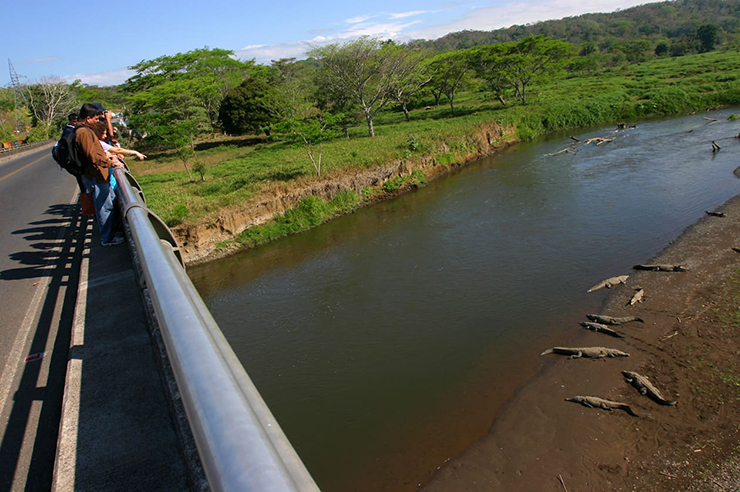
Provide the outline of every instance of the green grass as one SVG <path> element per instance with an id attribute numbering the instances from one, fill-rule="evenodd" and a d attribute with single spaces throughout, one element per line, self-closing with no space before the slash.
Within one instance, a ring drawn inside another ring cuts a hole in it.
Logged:
<path id="1" fill-rule="evenodd" d="M 254 246 L 266 243 L 287 235 L 299 233 L 314 227 L 338 215 L 350 212 L 356 208 L 359 203 L 359 197 L 349 189 L 337 194 L 329 203 L 320 197 L 309 196 L 301 200 L 296 207 L 279 216 L 273 222 L 246 230 L 236 238 L 236 242 L 250 246 Z"/>
<path id="2" fill-rule="evenodd" d="M 420 100 L 411 110 L 412 121 L 407 122 L 399 108 L 390 108 L 378 114 L 375 120 L 376 138 L 369 138 L 363 121 L 350 128 L 349 139 L 339 138 L 323 145 L 322 176 L 339 176 L 399 160 L 415 163 L 430 155 L 437 164 L 446 166 L 463 163 L 478 151 L 476 134 L 481 125 L 492 122 L 515 129 L 519 139 L 528 140 L 549 132 L 638 118 L 650 115 L 675 114 L 714 107 L 740 104 L 740 52 L 713 52 L 705 54 L 674 58 L 662 58 L 593 75 L 570 76 L 546 85 L 529 87 L 529 104 L 525 106 L 512 99 L 506 107 L 494 102 L 490 94 L 474 90 L 461 93 L 455 100 L 456 112 L 454 118 L 446 101 L 437 108 L 432 100 Z M 255 143 L 258 139 L 244 139 L 238 142 L 208 143 L 208 150 L 196 152 L 196 160 L 205 165 L 205 182 L 196 172 L 190 181 L 180 162 L 171 157 L 162 156 L 131 166 L 147 195 L 149 207 L 170 225 L 207 219 L 230 207 L 237 207 L 267 189 L 279 193 L 316 176 L 303 146 L 280 141 Z M 312 223 L 309 218 L 285 218 L 282 226 L 290 229 Z M 392 180 L 383 184 L 388 189 L 406 184 Z M 376 192 L 363 190 L 362 196 L 368 198 Z M 308 215 L 322 215 L 318 209 Z M 265 237 L 273 235 L 265 230 Z"/>

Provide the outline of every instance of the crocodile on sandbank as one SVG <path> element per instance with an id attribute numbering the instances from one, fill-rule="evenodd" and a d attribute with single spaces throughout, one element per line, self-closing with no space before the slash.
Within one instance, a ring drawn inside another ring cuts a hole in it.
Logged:
<path id="1" fill-rule="evenodd" d="M 595 322 L 608 325 L 620 325 L 634 321 L 644 323 L 644 320 L 640 317 L 635 316 L 619 317 L 613 317 L 605 315 L 593 314 L 586 314 L 587 318 Z"/>
<path id="2" fill-rule="evenodd" d="M 619 284 L 625 284 L 629 277 L 627 274 L 622 276 L 618 276 L 609 278 L 590 288 L 587 292 L 588 293 L 605 288 L 611 288 Z"/>
<path id="3" fill-rule="evenodd" d="M 636 303 L 643 302 L 643 301 L 645 297 L 645 293 L 644 289 L 640 288 L 635 290 L 637 291 L 636 292 L 628 302 L 628 305 L 635 305 Z"/>
<path id="4" fill-rule="evenodd" d="M 582 347 L 578 348 L 566 347 L 553 347 L 540 354 L 542 356 L 549 354 L 569 355 L 571 359 L 584 357 L 589 358 L 622 357 L 627 357 L 629 354 L 619 350 L 605 347 Z"/>
<path id="5" fill-rule="evenodd" d="M 617 338 L 624 338 L 623 335 L 610 328 L 604 324 L 593 322 L 580 322 L 581 326 L 591 331 L 603 333 Z"/>
<path id="6" fill-rule="evenodd" d="M 590 396 L 575 396 L 570 398 L 566 398 L 565 401 L 579 403 L 589 408 L 600 408 L 609 411 L 616 409 L 623 410 L 631 416 L 638 417 L 638 415 L 632 410 L 630 406 L 624 403 L 607 400 L 598 397 Z"/>
<path id="7" fill-rule="evenodd" d="M 665 399 L 653 384 L 649 381 L 647 377 L 641 375 L 635 372 L 629 371 L 622 371 L 623 376 L 626 378 L 626 381 L 636 388 L 643 396 L 647 396 L 660 405 L 673 406 L 678 403 L 675 401 Z"/>

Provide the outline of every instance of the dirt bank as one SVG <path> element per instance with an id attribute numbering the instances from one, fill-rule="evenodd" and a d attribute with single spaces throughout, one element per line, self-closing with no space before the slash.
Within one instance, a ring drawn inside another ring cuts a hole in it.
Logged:
<path id="1" fill-rule="evenodd" d="M 510 401 L 491 426 L 490 433 L 461 456 L 450 460 L 422 490 L 429 491 L 549 491 L 578 490 L 609 491 L 740 490 L 738 459 L 740 402 L 740 254 L 730 248 L 740 245 L 740 196 L 721 207 L 728 217 L 704 217 L 649 263 L 685 264 L 690 270 L 683 273 L 631 272 L 627 284 L 612 289 L 601 312 L 615 316 L 640 315 L 646 323 L 632 323 L 616 328 L 627 337 L 618 339 L 584 330 L 573 340 L 563 340 L 562 346 L 610 346 L 630 353 L 630 357 L 604 360 L 572 360 L 552 354 L 543 372 Z M 623 380 L 621 370 L 634 370 L 648 377 L 667 398 L 678 400 L 677 407 L 661 406 L 642 396 Z M 629 404 L 640 417 L 633 417 L 622 411 L 607 412 L 564 401 L 574 395 L 597 396 Z M 645 301 L 630 307 L 626 304 L 638 286 L 646 291 Z"/>
<path id="2" fill-rule="evenodd" d="M 246 229 L 264 224 L 297 205 L 299 201 L 308 196 L 316 196 L 329 200 L 338 193 L 349 189 L 360 195 L 365 188 L 379 189 L 386 181 L 399 176 L 408 176 L 417 168 L 429 179 L 444 175 L 476 159 L 491 155 L 518 141 L 514 127 L 503 128 L 493 121 L 481 125 L 469 138 L 466 154 L 457 156 L 459 164 L 441 164 L 436 156 L 450 152 L 446 143 L 441 143 L 434 153 L 414 160 L 400 160 L 370 169 L 361 169 L 340 174 L 329 174 L 320 178 L 307 178 L 289 183 L 277 183 L 265 190 L 248 202 L 234 208 L 220 212 L 218 216 L 195 223 L 184 224 L 171 228 L 181 248 L 186 264 L 190 265 L 207 262 L 234 253 L 240 249 L 240 245 L 232 244 L 224 247 L 222 243 L 233 239 Z M 390 199 L 411 188 L 402 187 L 393 193 L 375 193 L 372 199 L 362 204 L 368 205 L 384 199 Z"/>

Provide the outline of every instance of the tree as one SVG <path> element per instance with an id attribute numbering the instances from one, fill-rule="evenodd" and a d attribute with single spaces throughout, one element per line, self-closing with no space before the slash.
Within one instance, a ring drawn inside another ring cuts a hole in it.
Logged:
<path id="1" fill-rule="evenodd" d="M 695 35 L 699 43 L 699 52 L 702 53 L 714 51 L 717 38 L 718 27 L 713 24 L 705 24 L 698 27 Z"/>
<path id="2" fill-rule="evenodd" d="M 642 62 L 646 60 L 646 53 L 650 47 L 650 43 L 646 40 L 633 40 L 631 41 L 626 41 L 615 44 L 614 48 L 624 53 L 628 62 L 633 63 Z"/>
<path id="3" fill-rule="evenodd" d="M 452 114 L 454 115 L 454 100 L 458 90 L 463 86 L 466 81 L 466 77 L 470 71 L 469 58 L 469 52 L 465 51 L 453 51 L 440 54 L 430 61 L 429 68 L 431 75 L 430 85 L 436 90 L 443 94 L 448 98 L 450 105 Z"/>
<path id="4" fill-rule="evenodd" d="M 526 94 L 527 86 L 534 80 L 546 81 L 548 76 L 552 77 L 561 69 L 571 51 L 571 45 L 565 41 L 551 39 L 539 35 L 526 38 L 510 46 L 506 53 L 507 67 L 509 78 L 517 96 L 521 99 L 523 105 L 527 103 Z"/>
<path id="5" fill-rule="evenodd" d="M 314 73 L 314 83 L 315 91 L 313 96 L 315 100 L 316 108 L 321 112 L 333 114 L 343 114 L 344 116 L 340 122 L 345 138 L 349 138 L 349 126 L 353 124 L 357 120 L 356 116 L 362 112 L 357 101 L 351 94 L 342 90 L 336 85 L 331 82 L 332 77 L 327 71 L 319 70 Z"/>
<path id="6" fill-rule="evenodd" d="M 0 88 L 0 142 L 10 140 L 15 136 L 14 132 L 15 128 L 15 100 L 12 88 Z"/>
<path id="7" fill-rule="evenodd" d="M 219 49 L 206 48 L 141 62 L 129 68 L 136 70 L 137 74 L 127 80 L 123 87 L 132 116 L 130 120 L 139 133 L 146 135 L 146 139 L 153 144 L 160 144 L 177 151 L 189 176 L 193 177 L 187 164 L 188 160 L 195 152 L 194 140 L 199 135 L 211 131 L 218 120 L 219 107 L 224 96 L 231 88 L 239 84 L 254 64 L 241 62 L 232 58 L 234 52 Z"/>
<path id="8" fill-rule="evenodd" d="M 129 100 L 135 113 L 154 109 L 167 113 L 167 103 L 155 106 L 155 101 L 160 99 L 156 96 L 149 98 L 151 91 L 171 92 L 171 87 L 187 88 L 190 98 L 205 111 L 207 126 L 203 129 L 211 129 L 217 124 L 220 104 L 228 91 L 240 84 L 249 73 L 256 70 L 253 61 L 244 63 L 233 58 L 233 51 L 206 47 L 188 52 L 143 61 L 129 68 L 138 72 L 124 83 L 124 90 L 129 96 Z"/>
<path id="9" fill-rule="evenodd" d="M 410 121 L 410 114 L 408 110 L 408 104 L 412 97 L 419 93 L 430 82 L 432 77 L 424 67 L 425 57 L 423 53 L 419 50 L 410 48 L 406 46 L 394 46 L 393 62 L 397 68 L 397 73 L 393 80 L 389 85 L 389 91 L 390 95 L 401 107 L 405 115 L 406 121 Z"/>
<path id="10" fill-rule="evenodd" d="M 265 132 L 269 137 L 271 125 L 277 120 L 279 97 L 275 89 L 260 77 L 250 77 L 239 86 L 231 90 L 226 96 L 222 102 L 219 113 L 219 117 L 226 133 L 239 135 L 249 133 L 259 134 Z"/>
<path id="11" fill-rule="evenodd" d="M 659 57 L 664 56 L 666 56 L 669 52 L 669 44 L 663 41 L 658 43 L 654 51 L 655 55 Z"/>
<path id="12" fill-rule="evenodd" d="M 401 69 L 398 58 L 394 58 L 395 50 L 393 44 L 384 44 L 377 39 L 363 37 L 343 44 L 334 44 L 324 47 L 312 49 L 308 54 L 321 62 L 326 74 L 325 81 L 333 86 L 332 92 L 350 94 L 357 103 L 366 120 L 370 137 L 375 137 L 373 118 L 390 100 L 390 88 L 396 81 Z"/>
<path id="13" fill-rule="evenodd" d="M 485 82 L 487 89 L 493 93 L 502 105 L 506 105 L 506 101 L 504 97 L 506 89 L 512 85 L 510 78 L 509 62 L 507 56 L 508 51 L 511 49 L 512 43 L 503 43 L 476 48 L 471 52 L 470 63 L 476 72 L 477 76 Z"/>
<path id="14" fill-rule="evenodd" d="M 33 117 L 34 126 L 40 126 L 45 137 L 49 139 L 49 134 L 55 120 L 65 119 L 68 114 L 77 107 L 77 99 L 69 84 L 59 77 L 45 77 L 39 82 L 24 87 L 29 109 Z"/>
<path id="15" fill-rule="evenodd" d="M 278 111 L 284 118 L 293 118 L 300 112 L 302 107 L 313 104 L 315 97 L 316 89 L 314 81 L 315 67 L 311 66 L 305 62 L 298 62 L 293 58 L 285 58 L 277 60 L 272 60 L 269 81 L 280 96 Z"/>
<path id="16" fill-rule="evenodd" d="M 193 179 L 187 164 L 188 159 L 194 155 L 195 147 L 194 141 L 197 135 L 210 127 L 210 121 L 205 109 L 196 95 L 192 87 L 193 81 L 187 80 L 178 80 L 149 89 L 145 95 L 145 102 L 134 99 L 135 104 L 141 104 L 139 112 L 130 118 L 131 124 L 141 133 L 146 135 L 147 140 L 153 144 L 162 144 L 167 148 L 175 150 L 190 178 Z"/>

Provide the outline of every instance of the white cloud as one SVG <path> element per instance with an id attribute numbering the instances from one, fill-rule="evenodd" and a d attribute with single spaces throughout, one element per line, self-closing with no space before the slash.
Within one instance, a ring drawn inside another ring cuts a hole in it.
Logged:
<path id="1" fill-rule="evenodd" d="M 368 20 L 374 16 L 370 15 L 360 15 L 362 16 L 357 16 L 353 18 L 347 19 L 344 22 L 347 24 L 356 24 L 364 22 Z"/>
<path id="2" fill-rule="evenodd" d="M 433 13 L 436 11 L 408 11 L 410 12 L 397 13 L 393 13 L 389 14 L 390 19 L 397 19 L 420 15 L 429 13 Z"/>
<path id="3" fill-rule="evenodd" d="M 610 12 L 648 3 L 643 0 L 592 0 L 585 6 L 581 0 L 562 0 L 548 1 L 537 0 L 513 2 L 494 7 L 475 8 L 462 17 L 440 25 L 426 27 L 422 29 L 404 34 L 403 39 L 435 39 L 449 33 L 465 30 L 491 30 L 518 25 L 579 15 L 585 13 Z"/>
<path id="4" fill-rule="evenodd" d="M 349 39 L 357 37 L 364 36 L 387 38 L 396 38 L 405 30 L 409 27 L 422 22 L 417 20 L 405 23 L 364 23 L 353 26 L 337 35 L 336 38 L 343 39 Z"/>
<path id="5" fill-rule="evenodd" d="M 78 74 L 62 77 L 70 83 L 79 79 L 84 84 L 101 86 L 118 85 L 137 73 L 135 71 L 124 68 L 110 71 L 93 74 Z"/>
<path id="6" fill-rule="evenodd" d="M 256 63 L 269 64 L 271 60 L 277 60 L 283 58 L 301 58 L 305 57 L 305 53 L 311 49 L 305 42 L 298 42 L 294 43 L 284 43 L 273 45 L 258 45 L 248 46 L 240 50 L 233 52 L 238 59 L 243 60 L 255 59 Z"/>

